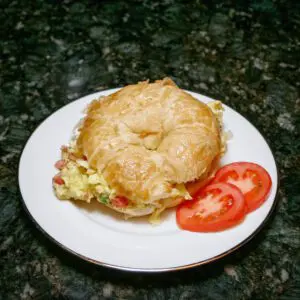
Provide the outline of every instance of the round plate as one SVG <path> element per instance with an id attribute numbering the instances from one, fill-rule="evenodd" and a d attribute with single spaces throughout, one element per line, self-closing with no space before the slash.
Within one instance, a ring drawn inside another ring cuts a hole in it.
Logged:
<path id="1" fill-rule="evenodd" d="M 20 158 L 19 171 L 19 184 L 25 207 L 27 211 L 39 228 L 53 241 L 68 251 L 86 260 L 103 266 L 132 271 L 158 272 L 184 269 L 210 262 L 222 257 L 238 248 L 256 234 L 265 222 L 275 206 L 275 198 L 278 182 L 276 164 L 270 148 L 260 133 L 243 117 L 225 104 L 224 119 L 225 130 L 230 130 L 234 136 L 228 141 L 228 151 L 222 159 L 221 165 L 237 161 L 246 161 L 258 163 L 268 171 L 272 178 L 273 186 L 267 201 L 258 209 L 247 216 L 243 223 L 226 231 L 214 233 L 194 233 L 181 230 L 176 226 L 175 210 L 169 210 L 164 214 L 160 225 L 154 226 L 147 222 L 147 218 L 125 220 L 117 214 L 95 201 L 91 204 L 78 203 L 58 200 L 55 196 L 52 189 L 52 178 L 57 171 L 54 167 L 54 163 L 60 158 L 60 147 L 68 143 L 74 127 L 83 116 L 83 111 L 87 104 L 100 96 L 111 94 L 119 89 L 113 89 L 86 96 L 65 106 L 54 113 L 43 122 L 34 132 L 29 139 Z M 206 103 L 214 100 L 198 94 L 189 92 L 196 98 Z"/>

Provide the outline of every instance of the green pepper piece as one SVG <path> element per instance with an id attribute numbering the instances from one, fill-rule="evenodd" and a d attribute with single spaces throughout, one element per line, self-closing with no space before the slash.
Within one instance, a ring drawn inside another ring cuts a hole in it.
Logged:
<path id="1" fill-rule="evenodd" d="M 99 201 L 104 204 L 108 204 L 109 200 L 109 195 L 107 194 L 101 194 L 99 197 Z"/>

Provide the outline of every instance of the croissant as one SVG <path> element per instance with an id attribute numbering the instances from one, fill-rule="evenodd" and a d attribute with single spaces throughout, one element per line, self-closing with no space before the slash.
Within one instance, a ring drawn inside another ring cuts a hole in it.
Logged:
<path id="1" fill-rule="evenodd" d="M 221 136 L 221 127 L 215 114 L 207 105 L 197 100 L 189 94 L 177 87 L 171 79 L 167 78 L 151 83 L 146 81 L 124 87 L 117 92 L 93 101 L 87 108 L 85 118 L 80 128 L 80 132 L 76 144 L 79 152 L 86 157 L 89 166 L 102 175 L 115 194 L 129 199 L 130 203 L 128 210 L 108 205 L 115 209 L 131 215 L 138 215 L 149 214 L 162 207 L 169 207 L 179 204 L 183 198 L 178 196 L 178 192 L 186 183 L 201 179 L 205 179 L 220 156 L 222 147 Z M 144 208 L 141 212 L 134 213 L 134 206 L 138 207 L 142 203 Z"/>

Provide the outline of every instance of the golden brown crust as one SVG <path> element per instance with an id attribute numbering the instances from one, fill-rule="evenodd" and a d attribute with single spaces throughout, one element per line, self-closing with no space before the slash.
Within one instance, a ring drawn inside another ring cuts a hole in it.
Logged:
<path id="1" fill-rule="evenodd" d="M 153 83 L 143 82 L 127 86 L 113 94 L 92 102 L 89 106 L 77 143 L 78 148 L 87 156 L 90 165 L 102 173 L 107 181 L 118 193 L 135 201 L 151 202 L 160 199 L 170 197 L 173 185 L 177 183 L 189 182 L 199 178 L 211 168 L 211 162 L 219 156 L 221 145 L 219 124 L 209 107 L 177 87 L 171 79 L 166 78 Z"/>

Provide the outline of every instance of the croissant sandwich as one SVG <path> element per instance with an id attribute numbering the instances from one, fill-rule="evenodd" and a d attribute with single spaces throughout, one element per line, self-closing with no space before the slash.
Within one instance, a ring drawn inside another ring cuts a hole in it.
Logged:
<path id="1" fill-rule="evenodd" d="M 189 94 L 177 87 L 171 79 L 166 78 L 152 83 L 146 81 L 124 87 L 117 92 L 94 101 L 87 107 L 85 117 L 79 126 L 77 135 L 68 146 L 62 146 L 62 158 L 55 165 L 59 172 L 53 179 L 54 191 L 59 199 L 82 200 L 88 202 L 92 200 L 97 200 L 107 206 L 128 216 L 139 216 L 151 214 L 154 220 L 165 208 L 176 206 L 183 201 L 191 199 L 191 195 L 188 191 L 188 185 L 194 182 L 205 181 L 211 174 L 216 164 L 224 151 L 225 146 L 222 137 L 222 105 L 218 100 L 207 105 L 195 99 Z"/>

